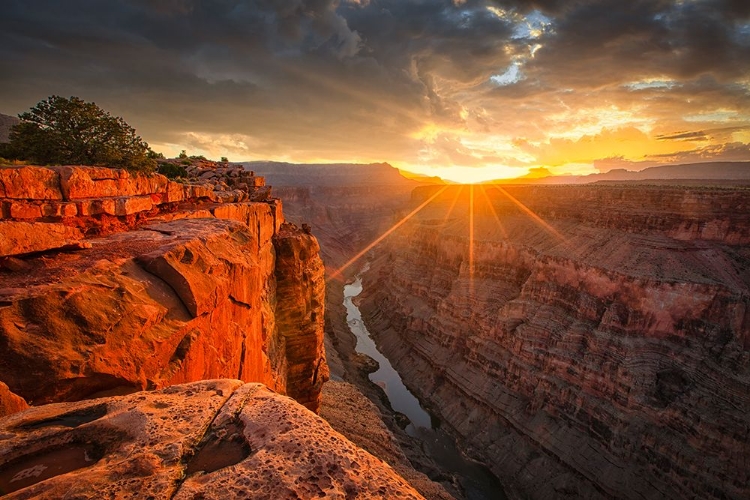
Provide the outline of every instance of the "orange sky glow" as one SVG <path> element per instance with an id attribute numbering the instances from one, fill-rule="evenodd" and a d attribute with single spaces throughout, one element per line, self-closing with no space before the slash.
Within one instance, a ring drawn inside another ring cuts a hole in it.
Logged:
<path id="1" fill-rule="evenodd" d="M 173 157 L 183 150 L 213 158 L 225 156 L 234 161 L 272 160 L 302 163 L 355 163 L 388 162 L 403 171 L 461 182 L 556 174 L 590 174 L 618 168 L 638 170 L 659 164 L 750 160 L 750 3 L 720 0 L 635 0 L 631 2 L 534 0 L 338 0 L 261 2 L 238 0 L 224 2 L 115 0 L 104 7 L 74 0 L 63 6 L 50 0 L 32 8 L 22 1 L 10 1 L 0 26 L 0 113 L 18 114 L 51 94 L 80 96 L 123 118 L 156 150 Z"/>

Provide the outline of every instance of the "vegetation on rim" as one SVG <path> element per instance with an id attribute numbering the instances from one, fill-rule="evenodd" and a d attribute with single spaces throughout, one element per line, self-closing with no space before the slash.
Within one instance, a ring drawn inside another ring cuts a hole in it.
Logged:
<path id="1" fill-rule="evenodd" d="M 9 143 L 3 145 L 0 155 L 12 159 L 20 159 L 39 164 L 73 164 L 96 165 L 127 169 L 134 172 L 152 173 L 156 167 L 158 154 L 153 152 L 145 141 L 120 117 L 115 117 L 92 102 L 87 102 L 77 97 L 66 98 L 54 95 L 19 115 L 21 122 L 11 129 Z"/>

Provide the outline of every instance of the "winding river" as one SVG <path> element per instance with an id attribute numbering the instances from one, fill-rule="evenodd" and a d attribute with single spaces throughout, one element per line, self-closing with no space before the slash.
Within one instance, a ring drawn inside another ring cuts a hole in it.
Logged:
<path id="1" fill-rule="evenodd" d="M 393 409 L 407 416 L 411 423 L 406 427 L 406 431 L 410 436 L 419 439 L 425 452 L 445 470 L 453 474 L 458 480 L 468 500 L 503 500 L 507 498 L 497 478 L 483 465 L 466 457 L 457 449 L 454 439 L 439 427 L 439 420 L 431 416 L 420 404 L 417 398 L 409 391 L 388 359 L 379 351 L 362 320 L 361 312 L 353 302 L 353 298 L 360 294 L 363 288 L 361 277 L 357 276 L 354 282 L 344 287 L 344 304 L 346 308 L 348 326 L 357 339 L 356 350 L 376 360 L 380 368 L 369 375 L 371 381 L 383 388 Z"/>

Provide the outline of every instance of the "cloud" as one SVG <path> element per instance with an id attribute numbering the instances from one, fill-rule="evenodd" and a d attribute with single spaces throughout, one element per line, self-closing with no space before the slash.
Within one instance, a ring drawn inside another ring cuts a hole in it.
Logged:
<path id="1" fill-rule="evenodd" d="M 666 140 L 706 140 L 708 137 L 704 131 L 694 131 L 692 132 L 681 132 L 669 135 L 660 135 L 656 136 L 656 139 L 661 141 Z"/>
<path id="2" fill-rule="evenodd" d="M 520 168 L 554 166 L 622 157 L 624 162 L 669 161 L 683 152 L 686 158 L 712 153 L 743 157 L 742 144 L 750 143 L 750 9 L 748 2 L 733 0 L 634 0 L 626 3 L 606 0 L 204 0 L 112 0 L 106 3 L 87 0 L 7 0 L 0 21 L 0 113 L 19 113 L 51 94 L 77 95 L 125 118 L 147 141 L 173 148 L 191 147 L 259 158 L 332 161 L 375 160 L 472 168 L 500 164 Z M 418 134 L 432 129 L 432 141 Z"/>
<path id="3" fill-rule="evenodd" d="M 627 159 L 621 156 L 594 160 L 593 165 L 599 172 L 607 172 L 614 169 L 622 169 L 634 171 L 639 171 L 651 167 L 666 164 L 680 164 L 722 161 L 747 161 L 750 156 L 750 145 L 743 143 L 729 143 L 727 144 L 711 145 L 687 151 L 678 151 L 673 153 L 656 155 L 645 155 L 644 159 L 635 161 Z"/>

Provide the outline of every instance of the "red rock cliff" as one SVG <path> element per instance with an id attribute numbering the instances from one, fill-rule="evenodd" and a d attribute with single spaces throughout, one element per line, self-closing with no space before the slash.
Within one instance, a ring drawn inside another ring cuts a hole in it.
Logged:
<path id="1" fill-rule="evenodd" d="M 750 311 L 750 252 L 748 248 L 750 194 L 749 190 L 658 187 L 589 186 L 585 187 L 485 188 L 454 188 L 445 192 L 377 251 L 372 269 L 365 277 L 361 309 L 375 338 L 410 387 L 491 465 L 513 496 L 539 498 L 747 498 L 750 494 Z M 416 194 L 419 202 L 433 192 Z"/>
<path id="2" fill-rule="evenodd" d="M 280 233 L 283 216 L 279 200 L 269 200 L 261 178 L 237 174 L 247 188 L 233 190 L 218 184 L 180 184 L 159 176 L 133 176 L 124 171 L 85 167 L 16 167 L 0 169 L 1 234 L 0 309 L 0 379 L 16 394 L 32 404 L 76 400 L 103 393 L 126 392 L 209 378 L 232 378 L 263 383 L 280 392 L 292 394 L 312 410 L 319 408 L 320 386 L 327 376 L 323 347 L 323 283 L 314 272 L 321 265 L 314 238 L 289 227 Z M 288 246 L 305 247 L 305 251 L 287 255 Z M 303 303 L 305 315 L 289 315 Z M 305 272 L 289 273 L 295 265 Z"/>

